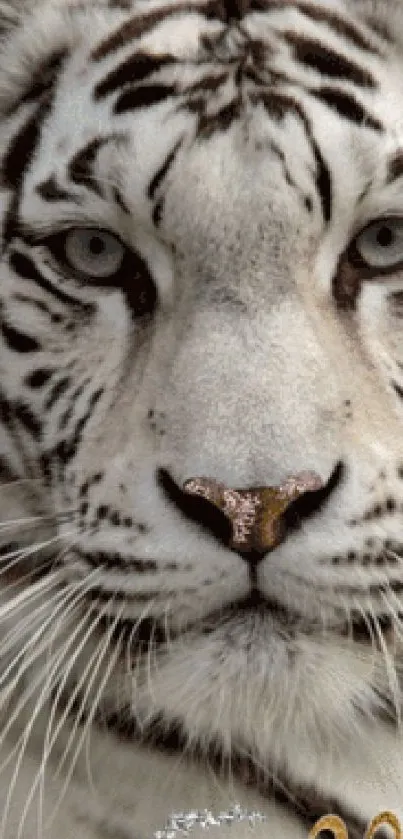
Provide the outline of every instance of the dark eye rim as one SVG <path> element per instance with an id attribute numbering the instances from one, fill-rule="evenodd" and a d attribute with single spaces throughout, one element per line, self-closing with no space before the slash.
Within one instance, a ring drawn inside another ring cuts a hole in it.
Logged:
<path id="1" fill-rule="evenodd" d="M 126 245 L 115 232 L 107 229 L 89 225 L 87 226 L 71 226 L 36 240 L 34 245 L 45 247 L 52 258 L 53 266 L 66 282 L 75 282 L 82 286 L 103 289 L 115 289 L 121 291 L 125 296 L 133 317 L 137 318 L 148 317 L 153 314 L 158 301 L 158 293 L 156 284 L 145 261 L 141 254 Z M 70 264 L 66 256 L 64 247 L 67 237 L 72 231 L 79 229 L 114 236 L 124 249 L 124 255 L 118 271 L 106 277 L 96 277 L 80 272 Z"/>
<path id="2" fill-rule="evenodd" d="M 386 225 L 390 222 L 401 220 L 403 227 L 403 216 L 395 214 L 383 217 L 384 218 L 373 219 L 359 231 L 348 247 L 345 253 L 345 258 L 352 266 L 355 270 L 359 271 L 363 280 L 367 280 L 375 277 L 391 275 L 398 272 L 403 269 L 403 258 L 387 266 L 376 265 L 372 265 L 365 260 L 358 247 L 358 241 L 363 234 L 372 227 Z"/>

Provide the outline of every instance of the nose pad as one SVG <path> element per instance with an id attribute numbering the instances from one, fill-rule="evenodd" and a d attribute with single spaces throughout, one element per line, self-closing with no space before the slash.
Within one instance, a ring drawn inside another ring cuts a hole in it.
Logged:
<path id="1" fill-rule="evenodd" d="M 272 550 L 281 542 L 285 534 L 284 514 L 294 501 L 309 493 L 323 489 L 323 481 L 316 472 L 303 472 L 289 478 L 281 485 L 277 487 L 268 486 L 242 489 L 232 489 L 217 480 L 209 478 L 193 478 L 185 482 L 183 488 L 185 492 L 205 499 L 222 512 L 230 522 L 232 531 L 229 543 L 230 548 L 248 556 L 252 554 L 256 565 L 256 555 L 263 555 Z"/>
<path id="2" fill-rule="evenodd" d="M 316 472 L 301 472 L 288 478 L 278 487 L 267 486 L 233 490 L 214 478 L 199 477 L 187 479 L 181 489 L 165 470 L 158 470 L 158 481 L 171 501 L 189 518 L 210 530 L 221 543 L 235 551 L 247 562 L 256 567 L 264 556 L 282 542 L 289 530 L 295 529 L 302 519 L 311 515 L 320 508 L 339 482 L 343 471 L 343 466 L 339 462 L 326 485 Z"/>

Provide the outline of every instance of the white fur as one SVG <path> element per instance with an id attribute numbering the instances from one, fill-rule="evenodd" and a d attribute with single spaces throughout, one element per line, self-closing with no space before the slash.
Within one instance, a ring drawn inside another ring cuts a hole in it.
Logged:
<path id="1" fill-rule="evenodd" d="M 9 399 L 19 401 L 29 369 L 51 363 L 73 372 L 75 383 L 90 379 L 76 405 L 77 418 L 84 415 L 90 394 L 105 388 L 64 481 L 50 495 L 24 485 L 2 489 L 4 521 L 78 508 L 80 485 L 102 468 L 104 477 L 90 489 L 88 518 L 103 503 L 146 526 L 78 530 L 76 522 L 28 530 L 24 544 L 54 539 L 65 564 L 32 590 L 19 579 L 16 589 L 2 589 L 0 616 L 4 728 L 3 758 L 19 743 L 0 779 L 0 812 L 4 812 L 3 838 L 149 839 L 173 811 L 207 807 L 218 813 L 236 802 L 265 813 L 275 839 L 303 839 L 306 831 L 287 810 L 238 779 L 216 776 L 206 760 L 195 762 L 192 747 L 247 753 L 257 766 L 338 799 L 367 822 L 382 809 L 392 809 L 403 819 L 403 760 L 400 731 L 379 720 L 382 695 L 401 707 L 401 598 L 389 592 L 371 596 L 368 586 L 402 577 L 402 558 L 392 567 L 347 563 L 347 552 L 365 553 L 369 537 L 376 553 L 386 540 L 400 542 L 403 493 L 401 476 L 402 407 L 390 381 L 401 381 L 403 322 L 388 306 L 386 293 L 402 289 L 402 273 L 364 283 L 355 314 L 340 314 L 331 298 L 332 279 L 341 255 L 353 237 L 375 217 L 403 214 L 401 184 L 386 184 L 386 161 L 403 143 L 402 55 L 398 45 L 378 57 L 366 54 L 289 7 L 274 13 L 265 36 L 273 44 L 288 27 L 304 27 L 306 36 L 321 38 L 373 73 L 380 87 L 363 95 L 366 108 L 387 126 L 383 134 L 352 125 L 305 92 L 321 82 L 313 70 L 295 65 L 283 43 L 273 60 L 276 71 L 289 73 L 289 95 L 299 94 L 333 178 L 332 222 L 325 229 L 313 177 L 315 161 L 302 124 L 291 112 L 283 121 L 270 120 L 262 105 L 246 109 L 246 117 L 208 139 L 195 140 L 196 117 L 171 102 L 112 118 L 110 99 L 93 102 L 91 90 L 118 62 L 115 54 L 93 64 L 88 53 L 129 14 L 89 0 L 87 10 L 61 0 L 0 5 L 5 31 L 0 65 L 1 145 L 5 150 L 34 107 L 29 102 L 6 118 L 7 109 L 23 95 L 36 65 L 49 51 L 66 44 L 72 54 L 60 77 L 51 110 L 23 182 L 20 211 L 25 225 L 43 235 L 76 224 L 109 229 L 142 255 L 158 286 L 159 304 L 153 327 L 141 331 L 119 290 L 71 284 L 72 294 L 98 307 L 90 323 L 76 320 L 72 336 L 51 328 L 42 310 L 13 295 L 31 288 L 3 268 L 1 294 L 14 327 L 37 337 L 44 346 L 39 364 L 2 346 L 0 382 Z M 314 468 L 326 482 L 340 459 L 347 465 L 345 478 L 324 507 L 259 565 L 260 591 L 302 616 L 301 628 L 284 627 L 275 616 L 239 618 L 202 635 L 198 621 L 249 592 L 247 564 L 174 509 L 156 483 L 155 470 L 165 467 L 179 484 L 193 475 L 214 475 L 234 487 L 281 483 L 286 475 Z M 85 695 L 84 708 L 132 716 L 145 727 L 161 714 L 168 723 L 180 719 L 189 748 L 181 755 L 167 755 L 142 745 L 122 741 L 96 724 L 84 726 L 84 741 L 62 802 L 64 775 L 55 771 L 61 755 L 71 762 L 81 733 L 54 711 L 50 689 L 64 681 L 70 697 L 77 682 Z M 173 636 L 164 655 L 128 664 L 95 626 L 78 589 L 92 582 L 112 593 L 150 593 L 145 605 L 110 600 L 111 618 L 164 618 Z M 191 15 L 167 20 L 143 37 L 140 47 L 156 54 L 172 52 L 184 63 L 163 71 L 162 80 L 180 85 L 196 82 L 207 69 L 194 62 L 201 33 L 214 38 L 222 25 Z M 94 136 L 119 131 L 121 140 L 100 152 L 95 173 L 106 190 L 103 198 L 72 184 L 79 202 L 43 203 L 35 187 L 54 173 L 66 185 L 65 164 Z M 394 634 L 387 644 L 381 632 L 375 644 L 355 642 L 337 630 L 355 612 L 394 616 Z M 181 138 L 184 145 L 164 184 L 164 219 L 158 236 L 152 223 L 146 185 Z M 376 16 L 398 33 L 402 12 L 391 4 L 322 3 L 351 21 Z M 74 553 L 75 549 L 120 553 L 127 561 L 126 574 L 100 567 L 98 580 Z M 45 445 L 60 443 L 58 423 L 68 402 L 44 412 L 41 391 L 30 391 L 30 406 L 43 417 Z M 232 81 L 207 104 L 212 114 L 233 97 Z M 131 557 L 156 561 L 159 573 L 129 571 Z M 20 453 L 2 436 L 1 445 L 23 477 Z M 261 16 L 252 16 L 244 23 L 251 36 L 263 37 Z M 130 213 L 125 215 L 112 202 L 111 186 L 118 186 Z M 49 280 L 53 271 L 39 245 L 32 250 Z M 21 445 L 37 467 L 39 448 L 24 438 Z M 38 809 L 41 760 L 45 767 L 43 813 Z M 293 186 L 288 185 L 275 146 L 282 149 Z M 242 823 L 230 835 L 244 839 L 251 829 Z M 379 503 L 385 508 L 378 518 L 363 517 Z M 301 198 L 310 194 L 315 209 L 308 215 Z M 394 496 L 398 513 L 385 510 L 389 496 Z M 10 662 L 23 650 L 17 677 Z M 237 53 L 231 32 L 223 49 Z M 46 291 L 35 290 L 36 300 L 50 301 Z M 255 829 L 256 838 L 269 835 L 265 825 Z M 138 0 L 136 11 L 149 9 L 147 0 Z M 47 819 L 57 804 L 56 819 L 46 828 Z M 134 51 L 128 43 L 118 59 Z M 154 410 L 155 429 L 146 417 Z"/>

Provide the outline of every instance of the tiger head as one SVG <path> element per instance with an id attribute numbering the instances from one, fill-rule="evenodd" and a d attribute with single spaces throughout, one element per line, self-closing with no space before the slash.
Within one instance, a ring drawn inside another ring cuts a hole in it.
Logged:
<path id="1" fill-rule="evenodd" d="M 238 14 L 217 0 L 150 2 L 42 2 L 7 26 L 0 63 L 2 222 L 0 403 L 4 505 L 24 518 L 4 551 L 4 600 L 11 603 L 16 591 L 49 591 L 49 623 L 61 588 L 66 594 L 62 637 L 80 625 L 87 638 L 70 669 L 73 681 L 104 643 L 102 708 L 125 708 L 145 731 L 159 720 L 179 727 L 187 743 L 216 744 L 225 753 L 244 748 L 258 760 L 287 762 L 299 747 L 319 754 L 325 742 L 348 741 L 378 716 L 400 717 L 399 661 L 403 580 L 403 125 L 401 14 L 392 4 L 382 11 L 369 3 L 254 0 Z M 285 514 L 283 540 L 273 551 L 231 550 L 225 516 L 183 491 L 188 480 L 202 475 L 234 489 L 275 486 L 308 469 L 320 477 L 321 489 L 303 495 Z M 43 618 L 32 600 L 32 625 Z M 134 665 L 129 678 L 125 655 Z"/>

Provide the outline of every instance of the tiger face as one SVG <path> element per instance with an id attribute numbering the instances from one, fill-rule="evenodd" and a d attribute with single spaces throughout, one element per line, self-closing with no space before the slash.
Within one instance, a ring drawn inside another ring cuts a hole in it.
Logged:
<path id="1" fill-rule="evenodd" d="M 399 654 L 401 638 L 403 461 L 403 258 L 402 55 L 393 33 L 402 22 L 398 11 L 374 12 L 371 3 L 254 2 L 243 16 L 230 16 L 218 2 L 88 3 L 44 2 L 9 36 L 1 58 L 3 259 L 0 286 L 2 469 L 20 480 L 34 479 L 41 512 L 48 517 L 51 554 L 24 555 L 22 588 L 53 577 L 72 594 L 61 634 L 65 638 L 81 614 L 91 615 L 92 628 L 70 668 L 71 682 L 78 682 L 102 636 L 111 644 L 99 671 L 106 674 L 97 702 L 106 713 L 127 712 L 144 733 L 158 723 L 180 727 L 185 743 L 215 747 L 227 756 L 244 750 L 263 767 L 286 767 L 298 751 L 314 760 L 342 743 L 364 751 L 367 726 L 383 714 L 395 723 L 400 714 Z M 275 550 L 257 554 L 230 550 L 224 520 L 186 496 L 182 487 L 192 476 L 210 476 L 233 488 L 274 486 L 305 470 L 315 470 L 323 487 L 301 498 L 286 518 L 286 536 Z M 132 671 L 116 653 L 117 638 L 130 656 Z"/>

